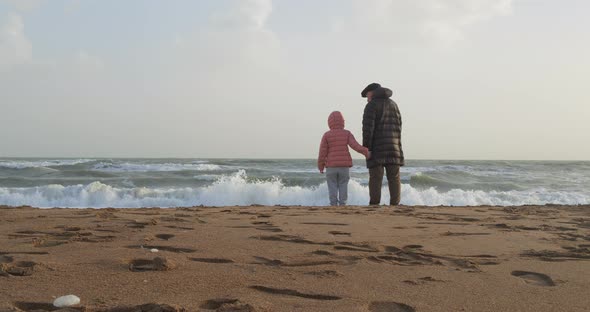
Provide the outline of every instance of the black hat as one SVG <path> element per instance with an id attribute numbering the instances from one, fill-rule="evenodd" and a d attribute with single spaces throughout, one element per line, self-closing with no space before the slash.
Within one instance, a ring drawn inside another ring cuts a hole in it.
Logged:
<path id="1" fill-rule="evenodd" d="M 381 88 L 381 85 L 377 83 L 372 83 L 362 90 L 361 95 L 363 98 L 367 97 L 367 93 L 371 91 L 373 91 L 379 88 Z"/>

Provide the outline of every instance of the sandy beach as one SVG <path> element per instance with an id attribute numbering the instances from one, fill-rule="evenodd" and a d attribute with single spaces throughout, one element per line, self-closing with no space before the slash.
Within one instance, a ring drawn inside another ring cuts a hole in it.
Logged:
<path id="1" fill-rule="evenodd" d="M 0 311 L 56 311 L 50 304 L 59 296 L 73 294 L 81 298 L 81 304 L 67 311 L 588 311 L 590 304 L 590 206 L 462 207 L 282 207 L 251 206 L 215 208 L 202 207 L 169 209 L 38 209 L 27 207 L 0 207 Z"/>

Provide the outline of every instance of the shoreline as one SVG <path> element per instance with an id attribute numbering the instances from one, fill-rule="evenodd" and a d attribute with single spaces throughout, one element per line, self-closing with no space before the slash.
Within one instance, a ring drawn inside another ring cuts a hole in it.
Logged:
<path id="1" fill-rule="evenodd" d="M 537 207 L 560 208 L 571 208 L 586 207 L 590 210 L 590 204 L 570 204 L 547 203 L 543 204 L 502 205 L 490 205 L 486 204 L 478 205 L 406 205 L 402 204 L 398 205 L 388 205 L 384 204 L 376 205 L 364 205 L 348 204 L 344 206 L 316 205 L 285 205 L 281 204 L 273 205 L 256 204 L 240 205 L 206 206 L 208 205 L 188 206 L 162 207 L 98 207 L 64 207 L 60 206 L 50 207 L 44 207 L 25 205 L 20 205 L 16 206 L 10 205 L 0 205 L 0 210 L 5 209 L 37 209 L 41 210 L 54 209 L 70 209 L 79 210 L 90 209 L 94 210 L 109 209 L 121 210 L 122 209 L 175 209 L 180 210 L 201 209 L 258 208 L 291 208 L 295 209 L 299 208 L 310 209 L 338 209 L 357 208 L 380 209 L 391 208 L 389 209 L 404 208 L 423 208 L 427 209 L 444 208 L 461 208 L 465 209 L 474 208 L 518 208 Z"/>
<path id="2" fill-rule="evenodd" d="M 590 282 L 586 277 L 590 271 L 590 205 L 547 205 L 539 206 L 356 206 L 334 207 L 286 206 L 246 206 L 159 208 L 64 208 L 0 207 L 0 311 L 27 311 L 36 308 L 51 310 L 49 305 L 56 297 L 73 294 L 82 298 L 77 311 L 134 311 L 129 307 L 152 303 L 177 306 L 157 311 L 212 311 L 585 311 L 590 304 L 587 292 Z"/>

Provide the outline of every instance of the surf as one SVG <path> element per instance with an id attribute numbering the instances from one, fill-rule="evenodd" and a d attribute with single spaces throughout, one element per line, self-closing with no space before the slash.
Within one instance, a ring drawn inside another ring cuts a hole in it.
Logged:
<path id="1" fill-rule="evenodd" d="M 308 187 L 287 185 L 279 178 L 265 180 L 248 177 L 246 170 L 240 170 L 233 174 L 220 176 L 212 184 L 196 187 L 116 187 L 97 181 L 87 184 L 65 185 L 55 184 L 42 186 L 17 188 L 0 187 L 0 204 L 11 206 L 31 206 L 45 208 L 58 207 L 73 208 L 77 207 L 100 208 L 112 207 L 118 208 L 159 207 L 223 206 L 278 205 L 327 206 L 328 191 L 325 183 Z M 590 203 L 588 196 L 577 192 L 554 191 L 541 188 L 527 190 L 493 191 L 452 189 L 446 192 L 433 187 L 422 189 L 403 183 L 401 204 L 435 206 L 442 205 L 465 206 L 491 205 L 508 206 L 533 204 L 537 205 L 552 204 L 573 205 Z M 349 184 L 349 205 L 366 205 L 369 200 L 367 186 L 353 178 Z M 389 202 L 388 193 L 384 182 L 382 203 Z"/>

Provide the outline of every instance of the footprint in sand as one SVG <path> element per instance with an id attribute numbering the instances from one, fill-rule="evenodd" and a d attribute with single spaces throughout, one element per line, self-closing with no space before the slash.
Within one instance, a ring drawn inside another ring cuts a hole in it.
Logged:
<path id="1" fill-rule="evenodd" d="M 429 282 L 446 282 L 442 280 L 439 280 L 430 276 L 425 277 L 419 278 L 416 281 L 412 280 L 408 280 L 402 281 L 407 284 L 416 286 L 417 285 L 421 285 L 425 284 Z"/>
<path id="2" fill-rule="evenodd" d="M 96 311 L 107 312 L 137 312 L 141 311 L 158 312 L 187 312 L 188 310 L 182 307 L 174 305 L 160 304 L 142 304 L 144 305 L 132 306 L 118 306 L 105 309 L 101 309 Z M 88 311 L 83 308 L 69 308 L 63 311 L 73 312 L 74 311 Z M 54 309 L 48 311 L 53 311 L 55 308 Z"/>
<path id="3" fill-rule="evenodd" d="M 63 225 L 61 225 L 54 227 L 57 229 L 63 229 L 64 231 L 73 232 L 77 232 L 82 230 L 82 228 L 80 227 L 73 226 L 71 227 Z"/>
<path id="4" fill-rule="evenodd" d="M 111 235 L 103 236 L 95 235 L 91 232 L 79 232 L 83 229 L 79 227 L 70 227 L 60 226 L 57 228 L 63 228 L 65 232 L 42 232 L 26 230 L 16 232 L 16 234 L 9 234 L 14 237 L 31 237 L 32 244 L 36 247 L 53 247 L 72 242 L 89 242 L 93 243 L 104 242 L 112 242 L 116 237 Z"/>
<path id="5" fill-rule="evenodd" d="M 280 260 L 275 259 L 271 259 L 260 257 L 255 256 L 254 258 L 259 262 L 253 264 L 258 264 L 270 266 L 294 267 L 315 266 L 333 264 L 344 264 L 337 261 L 332 260 L 316 261 L 306 261 L 292 262 L 288 263 Z"/>
<path id="6" fill-rule="evenodd" d="M 334 254 L 328 251 L 324 250 L 317 250 L 310 253 L 314 255 L 327 256 L 333 256 Z"/>
<path id="7" fill-rule="evenodd" d="M 13 264 L 0 264 L 0 272 L 13 276 L 28 276 L 32 275 L 34 270 L 37 263 L 30 261 L 20 261 Z"/>
<path id="8" fill-rule="evenodd" d="M 113 229 L 103 228 L 99 226 L 98 226 L 95 228 L 91 230 L 99 232 L 114 233 L 119 233 L 121 232 Z"/>
<path id="9" fill-rule="evenodd" d="M 476 263 L 468 259 L 448 258 L 445 259 L 451 266 L 455 266 L 457 270 L 465 270 L 468 272 L 476 273 L 477 272 L 482 272 L 479 268 Z"/>
<path id="10" fill-rule="evenodd" d="M 229 259 L 217 258 L 189 258 L 189 260 L 197 262 L 212 263 L 219 264 L 223 264 L 234 263 L 234 261 Z"/>
<path id="11" fill-rule="evenodd" d="M 416 310 L 412 307 L 408 305 L 402 303 L 392 302 L 372 302 L 369 307 L 369 311 L 372 312 L 415 312 Z"/>
<path id="12" fill-rule="evenodd" d="M 317 294 L 303 293 L 295 290 L 287 289 L 281 289 L 262 286 L 254 285 L 256 286 L 250 286 L 250 288 L 263 292 L 276 295 L 292 296 L 316 300 L 338 300 L 342 299 L 341 297 L 328 295 Z"/>
<path id="13" fill-rule="evenodd" d="M 135 222 L 135 221 L 133 222 L 128 224 L 127 227 L 137 229 L 142 229 L 146 227 L 146 226 L 150 224 L 151 223 L 145 222 Z"/>
<path id="14" fill-rule="evenodd" d="M 231 228 L 253 228 L 257 230 L 263 231 L 274 232 L 282 232 L 284 231 L 280 228 L 267 221 L 262 221 L 264 222 L 252 222 L 252 225 L 246 225 L 234 226 Z"/>
<path id="15" fill-rule="evenodd" d="M 133 272 L 158 271 L 168 271 L 175 268 L 175 264 L 169 260 L 165 258 L 161 257 L 157 257 L 151 260 L 149 259 L 134 259 L 129 262 L 129 270 Z"/>
<path id="16" fill-rule="evenodd" d="M 479 261 L 475 262 L 469 259 L 462 258 L 451 256 L 444 256 L 432 254 L 426 251 L 422 250 L 423 246 L 419 245 L 407 245 L 400 249 L 400 248 L 393 246 L 385 246 L 386 255 L 379 254 L 366 258 L 367 260 L 378 263 L 389 263 L 397 265 L 445 265 L 453 267 L 457 270 L 462 270 L 468 272 L 482 272 L 477 266 L 477 264 L 493 264 L 485 262 L 479 263 Z"/>
<path id="17" fill-rule="evenodd" d="M 407 245 L 403 247 L 404 250 L 409 249 L 422 249 L 423 247 L 422 245 L 414 244 L 410 244 L 412 245 Z"/>
<path id="18" fill-rule="evenodd" d="M 338 226 L 347 226 L 350 224 L 342 223 L 324 222 L 304 222 L 300 224 L 309 225 L 321 225 Z"/>
<path id="19" fill-rule="evenodd" d="M 355 251 L 362 252 L 379 252 L 379 249 L 375 247 L 368 244 L 357 243 L 347 242 L 340 242 L 338 246 L 334 246 L 334 249 L 339 250 Z"/>
<path id="20" fill-rule="evenodd" d="M 239 299 L 234 299 L 222 298 L 220 299 L 214 299 L 208 300 L 201 305 L 200 308 L 210 310 L 221 311 L 244 312 L 252 312 L 256 310 L 249 304 L 245 304 L 239 301 Z"/>
<path id="21" fill-rule="evenodd" d="M 590 259 L 590 250 L 587 248 L 578 248 L 574 249 L 570 249 L 566 251 L 545 250 L 539 251 L 531 250 L 523 252 L 521 255 L 527 257 L 533 257 L 538 258 L 543 261 L 553 261 L 551 262 L 560 261 L 566 261 L 583 260 Z"/>
<path id="22" fill-rule="evenodd" d="M 539 286 L 556 286 L 555 282 L 547 275 L 540 273 L 524 271 L 513 271 L 511 274 L 524 280 L 526 283 Z"/>
<path id="23" fill-rule="evenodd" d="M 481 221 L 481 220 L 477 218 L 467 217 L 453 217 L 455 218 L 450 218 L 449 221 L 459 221 L 470 222 L 474 222 Z"/>
<path id="24" fill-rule="evenodd" d="M 313 271 L 307 272 L 304 274 L 315 276 L 321 278 L 332 278 L 339 277 L 343 276 L 343 274 L 337 271 L 333 270 L 325 270 L 321 271 Z"/>
<path id="25" fill-rule="evenodd" d="M 155 236 L 155 237 L 163 240 L 168 240 L 176 236 L 172 234 L 158 234 L 156 235 Z"/>
<path id="26" fill-rule="evenodd" d="M 175 229 L 188 230 L 194 230 L 194 228 L 190 227 L 184 227 L 172 225 L 170 225 L 165 227 Z"/>
<path id="27" fill-rule="evenodd" d="M 267 236 L 262 235 L 258 236 L 253 236 L 249 238 L 254 239 L 270 241 L 277 241 L 293 243 L 301 244 L 320 245 L 334 245 L 334 243 L 332 242 L 315 242 L 308 240 L 302 238 L 302 237 L 291 235 L 271 235 Z"/>
<path id="28" fill-rule="evenodd" d="M 99 243 L 104 242 L 111 242 L 118 237 L 111 235 L 106 235 L 102 236 L 98 235 L 92 235 L 91 233 L 91 235 L 75 237 L 71 239 L 71 241 L 78 242 L 79 242 Z"/>
<path id="29" fill-rule="evenodd" d="M 13 262 L 14 258 L 12 256 L 0 255 L 0 264 L 5 263 L 9 263 Z"/>
<path id="30" fill-rule="evenodd" d="M 270 232 L 275 232 L 275 233 L 279 232 L 283 232 L 284 231 L 280 228 L 273 226 L 265 226 L 261 227 L 257 227 L 254 229 L 258 230 Z"/>
<path id="31" fill-rule="evenodd" d="M 10 251 L 8 252 L 0 252 L 0 255 L 14 254 L 29 255 L 46 255 L 50 253 L 46 252 L 24 252 Z"/>
<path id="32" fill-rule="evenodd" d="M 350 237 L 351 235 L 352 234 L 348 232 L 336 231 L 330 231 L 329 234 L 336 236 L 346 236 Z"/>
<path id="33" fill-rule="evenodd" d="M 28 302 L 15 302 L 14 305 L 18 310 L 19 311 L 53 311 L 58 309 L 50 303 Z M 71 310 L 74 311 L 78 311 L 76 310 Z"/>
<path id="34" fill-rule="evenodd" d="M 480 236 L 491 235 L 491 233 L 476 233 L 458 232 L 452 232 L 448 231 L 446 232 L 441 234 L 441 236 Z"/>

